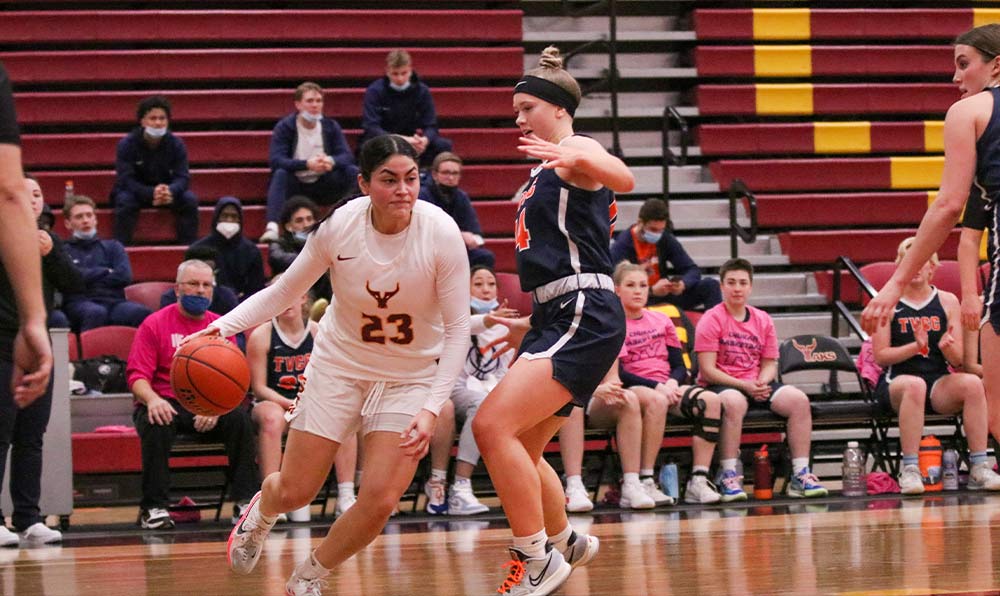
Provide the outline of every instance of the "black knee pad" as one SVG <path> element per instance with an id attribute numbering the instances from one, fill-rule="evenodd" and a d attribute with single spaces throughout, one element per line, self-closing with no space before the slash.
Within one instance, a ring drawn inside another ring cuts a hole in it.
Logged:
<path id="1" fill-rule="evenodd" d="M 699 396 L 707 390 L 699 387 L 691 387 L 683 394 L 680 406 L 681 413 L 692 420 L 692 434 L 712 443 L 717 443 L 719 439 L 719 431 L 721 423 L 721 418 L 706 418 L 705 413 L 706 404 L 704 400 Z"/>

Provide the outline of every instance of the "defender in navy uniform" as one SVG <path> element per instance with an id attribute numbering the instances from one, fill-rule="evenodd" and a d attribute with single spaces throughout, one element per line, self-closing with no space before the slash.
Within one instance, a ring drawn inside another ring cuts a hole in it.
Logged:
<path id="1" fill-rule="evenodd" d="M 894 275 L 862 313 L 862 327 L 872 334 L 877 327 L 888 323 L 902 291 L 917 271 L 944 242 L 959 219 L 973 185 L 977 185 L 991 215 L 989 227 L 994 238 L 1000 224 L 995 204 L 1000 194 L 1000 67 L 1000 24 L 993 23 L 972 29 L 957 37 L 954 43 L 955 80 L 964 96 L 948 110 L 944 127 L 945 162 L 940 190 L 924 216 L 913 244 Z M 995 241 L 990 244 L 989 256 L 993 273 L 986 287 L 985 310 L 980 336 L 981 355 L 983 362 L 983 382 L 986 387 L 990 427 L 996 439 L 1000 439 L 1000 367 L 991 364 L 1000 360 L 1000 252 Z M 973 272 L 963 267 L 963 288 L 975 282 L 969 277 Z M 971 320 L 975 309 L 967 307 Z"/>
<path id="2" fill-rule="evenodd" d="M 876 396 L 880 403 L 898 413 L 903 464 L 899 482 L 903 494 L 919 494 L 924 492 L 924 483 L 918 464 L 919 445 L 924 425 L 924 412 L 951 415 L 961 413 L 969 446 L 971 467 L 968 486 L 973 490 L 1000 490 L 1000 479 L 987 462 L 987 404 L 983 384 L 977 376 L 962 372 L 951 372 L 949 366 L 956 367 L 962 363 L 963 345 L 958 337 L 960 305 L 956 296 L 929 285 L 939 261 L 935 253 L 920 269 L 904 290 L 889 326 L 879 328 L 872 338 L 873 353 L 877 363 L 885 368 L 876 388 Z M 897 262 L 902 260 L 914 240 L 908 238 L 899 245 Z"/>
<path id="3" fill-rule="evenodd" d="M 556 47 L 544 50 L 539 67 L 530 71 L 515 85 L 513 101 L 521 136 L 519 150 L 544 162 L 533 170 L 518 205 L 515 238 L 521 287 L 533 294 L 533 312 L 529 320 L 501 320 L 511 331 L 509 342 L 520 345 L 520 357 L 482 405 L 474 423 L 474 434 L 514 534 L 509 575 L 500 588 L 501 593 L 547 595 L 563 583 L 573 567 L 590 562 L 599 548 L 597 538 L 574 533 L 565 515 L 563 490 L 558 475 L 542 458 L 542 449 L 560 428 L 573 405 L 583 407 L 614 362 L 625 338 L 625 322 L 622 307 L 614 292 L 609 250 L 611 227 L 616 216 L 614 193 L 631 191 L 635 179 L 625 164 L 591 139 L 573 133 L 573 116 L 581 97 L 579 86 L 563 67 Z"/>

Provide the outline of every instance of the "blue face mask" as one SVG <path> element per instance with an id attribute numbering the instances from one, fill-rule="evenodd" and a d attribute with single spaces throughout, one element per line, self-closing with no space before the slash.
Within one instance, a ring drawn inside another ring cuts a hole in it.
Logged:
<path id="1" fill-rule="evenodd" d="M 648 243 L 656 244 L 660 240 L 662 236 L 662 232 L 658 233 L 648 231 L 644 230 L 641 235 L 643 240 Z"/>
<path id="2" fill-rule="evenodd" d="M 293 233 L 294 238 L 299 241 L 304 242 L 307 240 L 308 236 L 308 232 L 304 231 L 298 231 Z"/>
<path id="3" fill-rule="evenodd" d="M 80 240 L 90 240 L 95 238 L 97 234 L 97 230 L 95 226 L 88 232 L 77 230 L 73 231 L 73 237 Z"/>
<path id="4" fill-rule="evenodd" d="M 486 314 L 498 308 L 499 304 L 498 299 L 493 299 L 489 301 L 485 301 L 475 297 L 471 297 L 471 309 L 477 314 Z"/>
<path id="5" fill-rule="evenodd" d="M 208 309 L 211 301 L 208 297 L 196 295 L 182 295 L 180 301 L 180 303 L 183 310 L 192 315 L 199 316 L 205 313 Z"/>
<path id="6" fill-rule="evenodd" d="M 167 132 L 167 127 L 158 128 L 146 126 L 144 129 L 145 134 L 150 137 L 155 138 L 160 138 L 164 136 Z"/>
<path id="7" fill-rule="evenodd" d="M 306 121 L 314 123 L 319 121 L 323 118 L 322 114 L 314 115 L 310 113 L 305 111 L 301 111 L 300 116 Z"/>
<path id="8" fill-rule="evenodd" d="M 407 90 L 411 86 L 411 82 L 408 81 L 401 85 L 398 85 L 390 81 L 389 85 L 394 91 L 401 92 Z"/>

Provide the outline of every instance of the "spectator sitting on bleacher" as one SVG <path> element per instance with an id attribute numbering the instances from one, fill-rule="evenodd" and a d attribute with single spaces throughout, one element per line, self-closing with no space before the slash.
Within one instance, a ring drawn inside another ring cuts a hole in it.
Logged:
<path id="1" fill-rule="evenodd" d="M 697 325 L 695 344 L 700 371 L 699 384 L 718 394 L 723 403 L 723 419 L 719 448 L 723 502 L 746 500 L 742 479 L 736 468 L 742 434 L 743 419 L 749 408 L 766 408 L 787 420 L 787 438 L 792 459 L 793 475 L 787 489 L 788 497 L 824 497 L 828 492 L 809 469 L 812 423 L 810 403 L 805 393 L 790 385 L 783 385 L 775 381 L 778 368 L 778 341 L 773 321 L 767 313 L 748 304 L 752 289 L 753 267 L 746 259 L 735 258 L 726 262 L 720 269 L 724 302 L 706 312 Z"/>
<path id="2" fill-rule="evenodd" d="M 667 228 L 668 213 L 664 201 L 657 199 L 649 199 L 641 206 L 636 224 L 616 236 L 611 248 L 611 257 L 613 264 L 624 260 L 644 266 L 649 278 L 651 304 L 668 302 L 683 310 L 692 310 L 698 308 L 710 309 L 722 301 L 719 282 L 711 278 L 703 277 L 700 270 L 674 235 Z"/>
<path id="3" fill-rule="evenodd" d="M 281 234 L 277 240 L 269 245 L 268 260 L 273 276 L 285 271 L 304 248 L 308 233 L 320 216 L 318 206 L 306 196 L 294 196 L 287 201 L 282 211 L 279 223 Z M 315 300 L 314 307 L 323 308 L 322 303 L 328 304 L 332 294 L 329 277 L 324 275 L 319 278 L 310 291 Z"/>
<path id="4" fill-rule="evenodd" d="M 471 268 L 471 304 L 470 331 L 472 335 L 463 370 L 457 378 L 450 395 L 450 399 L 441 410 L 430 447 L 431 475 L 424 488 L 427 499 L 426 511 L 433 515 L 472 515 L 485 512 L 490 509 L 478 500 L 472 491 L 471 476 L 481 457 L 472 430 L 472 425 L 481 403 L 506 372 L 513 357 L 512 352 L 496 355 L 496 348 L 483 351 L 491 341 L 505 335 L 509 329 L 495 321 L 495 317 L 518 317 L 518 312 L 497 301 L 497 279 L 490 268 L 480 265 Z M 455 468 L 455 480 L 446 499 L 447 473 L 457 420 L 462 422 Z"/>
<path id="5" fill-rule="evenodd" d="M 42 262 L 42 289 L 48 315 L 48 328 L 70 328 L 70 323 L 64 312 L 58 309 L 57 305 L 64 294 L 84 291 L 84 284 L 82 276 L 66 253 L 63 241 L 48 229 L 43 228 L 41 223 L 44 204 L 44 197 L 40 186 L 34 177 L 25 172 L 25 183 L 31 198 L 31 207 L 38 223 L 38 233 L 40 253 Z"/>
<path id="6" fill-rule="evenodd" d="M 925 490 L 918 460 L 925 413 L 952 415 L 961 414 L 969 448 L 970 468 L 968 486 L 970 490 L 1000 490 L 1000 476 L 993 471 L 987 460 L 988 428 L 987 405 L 983 381 L 973 374 L 950 371 L 949 367 L 960 367 L 963 357 L 963 344 L 957 334 L 961 332 L 959 302 L 954 294 L 936 288 L 930 284 L 939 261 L 936 252 L 904 289 L 889 325 L 879 327 L 871 338 L 875 362 L 884 369 L 874 394 L 882 406 L 898 413 L 902 464 L 899 482 L 902 494 L 921 494 Z M 901 261 L 913 241 L 912 237 L 902 241 L 898 248 L 897 263 Z"/>
<path id="7" fill-rule="evenodd" d="M 439 135 L 435 106 L 428 86 L 420 80 L 413 69 L 411 57 L 406 50 L 393 50 L 386 57 L 386 75 L 370 83 L 364 95 L 362 120 L 363 134 L 358 143 L 359 148 L 369 139 L 385 134 L 398 134 L 408 141 L 419 156 L 419 165 L 423 168 L 429 167 L 439 153 L 452 150 L 452 141 Z"/>
<path id="8" fill-rule="evenodd" d="M 107 325 L 122 325 L 136 327 L 152 312 L 146 306 L 125 299 L 124 288 L 132 282 L 132 273 L 128 255 L 120 242 L 116 240 L 103 240 L 97 237 L 97 221 L 93 199 L 80 195 L 67 196 L 63 209 L 64 223 L 73 235 L 65 244 L 65 250 L 84 280 L 84 289 L 76 293 L 67 293 L 64 298 L 64 310 L 74 330 L 80 332 Z"/>
<path id="9" fill-rule="evenodd" d="M 261 252 L 254 242 L 243 236 L 243 206 L 237 197 L 227 196 L 219 199 L 215 207 L 210 234 L 195 242 L 191 248 L 214 247 L 218 252 L 215 267 L 219 283 L 228 286 L 236 292 L 238 299 L 242 301 L 264 287 L 265 279 Z"/>
<path id="10" fill-rule="evenodd" d="M 247 348 L 247 356 L 251 372 L 251 386 L 255 399 L 251 414 L 252 419 L 257 429 L 257 452 L 261 477 L 265 478 L 271 473 L 279 471 L 282 458 L 282 437 L 287 433 L 288 424 L 285 418 L 286 411 L 292 407 L 305 382 L 304 372 L 312 354 L 314 339 L 319 329 L 318 324 L 308 319 L 309 307 L 309 295 L 303 295 L 299 302 L 294 304 L 271 320 L 260 325 L 251 333 Z M 336 512 L 338 516 L 347 511 L 356 500 L 354 482 L 357 459 L 357 434 L 353 434 L 343 442 L 335 457 L 334 463 L 338 482 Z M 287 516 L 279 513 L 279 519 L 287 520 Z"/>
<path id="11" fill-rule="evenodd" d="M 185 245 L 190 244 L 196 237 L 198 226 L 198 205 L 196 196 L 189 190 L 190 179 L 187 150 L 183 141 L 168 129 L 172 111 L 169 102 L 163 96 L 153 96 L 142 100 L 137 107 L 138 126 L 118 143 L 115 165 L 116 180 L 110 195 L 115 207 L 114 238 L 125 245 L 130 245 L 141 207 L 166 207 L 174 212 L 177 243 Z"/>
<path id="12" fill-rule="evenodd" d="M 209 310 L 215 314 L 222 315 L 226 314 L 238 305 L 239 301 L 234 290 L 217 282 L 214 288 Z M 199 260 L 205 262 L 215 270 L 218 255 L 218 251 L 214 246 L 191 246 L 184 252 L 183 260 Z M 160 308 L 164 308 L 177 302 L 176 286 L 172 286 L 161 294 Z"/>
<path id="13" fill-rule="evenodd" d="M 685 501 L 691 503 L 714 503 L 720 500 L 720 494 L 708 479 L 709 468 L 719 438 L 721 407 L 720 397 L 711 391 L 689 384 L 680 341 L 672 320 L 663 313 L 645 309 L 649 288 L 645 269 L 640 265 L 624 262 L 616 266 L 614 277 L 617 293 L 625 310 L 627 332 L 620 360 L 622 385 L 636 394 L 643 412 L 643 433 L 641 481 L 648 494 L 659 502 L 664 499 L 655 481 L 653 468 L 662 438 L 658 425 L 666 422 L 666 412 L 692 421 L 692 474 L 685 490 Z"/>
<path id="14" fill-rule="evenodd" d="M 224 442 L 229 462 L 228 476 L 232 501 L 237 503 L 234 513 L 235 521 L 259 487 L 254 460 L 253 428 L 247 408 L 241 406 L 222 416 L 197 416 L 180 406 L 174 396 L 170 381 L 170 366 L 181 339 L 206 327 L 220 316 L 207 310 L 211 300 L 215 281 L 211 266 L 201 261 L 189 260 L 180 264 L 176 277 L 178 302 L 149 316 L 138 329 L 128 357 L 127 380 L 136 401 L 133 420 L 141 441 L 142 463 L 142 498 L 140 506 L 139 524 L 145 529 L 162 529 L 174 526 L 167 511 L 170 482 L 169 455 L 177 433 L 196 434 L 209 440 Z"/>
<path id="15" fill-rule="evenodd" d="M 467 193 L 458 187 L 462 170 L 462 160 L 454 153 L 446 151 L 437 155 L 432 162 L 430 173 L 431 181 L 422 181 L 418 197 L 439 207 L 455 220 L 459 227 L 468 252 L 470 266 L 481 265 L 493 270 L 495 263 L 495 255 L 484 247 L 481 228 L 474 208 Z"/>
<path id="16" fill-rule="evenodd" d="M 323 90 L 317 83 L 305 82 L 296 87 L 294 98 L 295 112 L 281 119 L 274 128 L 270 144 L 269 157 L 271 176 L 267 199 L 267 227 L 260 240 L 264 242 L 275 241 L 281 233 L 278 221 L 286 200 L 293 195 L 304 195 L 323 205 L 331 205 L 346 195 L 357 192 L 358 168 L 338 121 L 323 115 Z"/>

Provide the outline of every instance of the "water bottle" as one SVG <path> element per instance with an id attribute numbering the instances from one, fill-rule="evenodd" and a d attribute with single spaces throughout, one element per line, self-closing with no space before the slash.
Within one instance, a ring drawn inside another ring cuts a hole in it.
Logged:
<path id="1" fill-rule="evenodd" d="M 958 473 L 958 453 L 953 449 L 944 450 L 942 464 L 942 482 L 944 490 L 958 490 L 959 486 Z"/>
<path id="2" fill-rule="evenodd" d="M 767 500 L 773 498 L 773 472 L 766 444 L 754 453 L 754 498 L 760 500 Z"/>
<path id="3" fill-rule="evenodd" d="M 864 496 L 867 494 L 865 473 L 866 471 L 865 456 L 861 450 L 857 441 L 849 441 L 844 452 L 842 467 L 842 495 L 852 497 Z"/>
<path id="4" fill-rule="evenodd" d="M 667 494 L 677 500 L 679 497 L 679 493 L 678 470 L 676 464 L 672 462 L 668 462 L 661 467 L 659 479 L 660 488 Z"/>
<path id="5" fill-rule="evenodd" d="M 65 183 L 65 189 L 64 198 L 68 198 L 75 194 L 74 189 L 74 184 L 72 180 L 67 180 Z"/>
<path id="6" fill-rule="evenodd" d="M 919 448 L 919 465 L 924 485 L 925 491 L 929 492 L 942 491 L 941 469 L 943 456 L 941 443 L 935 436 L 931 435 L 921 440 Z"/>

